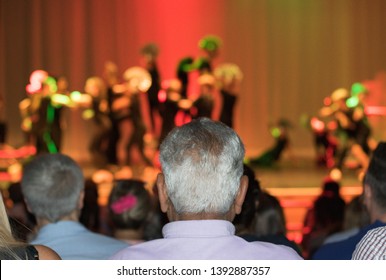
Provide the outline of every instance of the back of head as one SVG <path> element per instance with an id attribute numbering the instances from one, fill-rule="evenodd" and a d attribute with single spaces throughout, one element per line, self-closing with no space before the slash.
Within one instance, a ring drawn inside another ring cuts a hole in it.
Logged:
<path id="1" fill-rule="evenodd" d="M 34 215 L 38 218 L 47 220 L 50 222 L 55 222 L 77 209 L 79 200 L 80 194 L 84 187 L 84 178 L 81 169 L 75 161 L 68 156 L 61 154 L 44 154 L 35 158 L 24 167 L 22 182 L 22 190 L 27 203 Z"/>
<path id="2" fill-rule="evenodd" d="M 345 207 L 345 201 L 339 196 L 334 196 L 322 194 L 321 196 L 316 199 L 313 206 L 314 208 L 315 222 L 317 226 L 322 227 L 334 226 L 335 227 L 341 228 L 343 224 L 344 215 Z"/>
<path id="3" fill-rule="evenodd" d="M 256 210 L 256 221 L 255 234 L 260 237 L 269 235 L 286 234 L 286 223 L 283 209 L 280 204 L 279 200 L 274 196 L 266 192 L 262 192 L 259 198 L 259 202 L 258 206 Z"/>
<path id="4" fill-rule="evenodd" d="M 190 213 L 212 213 L 223 214 L 228 212 L 237 194 L 243 172 L 243 160 L 245 152 L 243 144 L 238 135 L 230 128 L 224 124 L 213 121 L 207 118 L 200 118 L 182 126 L 174 129 L 165 139 L 162 143 L 160 149 L 160 159 L 163 173 L 164 173 L 167 192 L 177 214 Z"/>
<path id="5" fill-rule="evenodd" d="M 373 202 L 377 205 L 379 209 L 386 212 L 386 142 L 380 142 L 377 147 L 374 151 L 364 178 L 364 184 L 370 187 L 372 192 L 372 198 Z"/>
<path id="6" fill-rule="evenodd" d="M 346 205 L 345 212 L 343 228 L 346 230 L 354 228 L 361 228 L 370 224 L 370 218 L 368 213 L 366 209 L 363 204 L 362 199 L 363 199 L 361 195 L 357 196 L 356 196 Z"/>
<path id="7" fill-rule="evenodd" d="M 248 177 L 248 187 L 244 202 L 242 206 L 241 212 L 234 218 L 233 223 L 236 227 L 236 233 L 241 234 L 245 233 L 245 231 L 249 232 L 250 231 L 254 231 L 254 226 L 256 210 L 256 205 L 258 201 L 259 194 L 261 191 L 260 184 L 258 180 L 256 180 L 254 171 L 249 166 L 244 164 L 244 173 L 242 173 Z"/>
<path id="8" fill-rule="evenodd" d="M 326 196 L 335 197 L 340 197 L 340 183 L 336 181 L 329 178 L 328 178 L 324 180 L 323 185 L 322 195 Z"/>
<path id="9" fill-rule="evenodd" d="M 141 228 L 146 222 L 152 207 L 150 194 L 148 192 L 145 188 L 145 183 L 142 181 L 129 179 L 131 180 L 120 180 L 116 181 L 109 197 L 109 215 L 114 227 L 118 229 L 132 229 L 136 230 Z"/>
<path id="10" fill-rule="evenodd" d="M 344 217 L 345 205 L 345 201 L 340 195 L 340 183 L 328 177 L 323 181 L 323 188 L 321 193 L 314 202 L 313 206 L 314 210 L 315 222 L 318 227 L 325 227 L 338 224 L 338 228 L 342 225 Z"/>

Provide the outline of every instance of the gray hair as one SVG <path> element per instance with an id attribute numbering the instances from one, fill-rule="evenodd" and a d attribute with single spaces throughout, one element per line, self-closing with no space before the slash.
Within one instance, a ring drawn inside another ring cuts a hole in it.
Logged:
<path id="1" fill-rule="evenodd" d="M 166 189 L 169 197 L 175 209 L 178 214 L 187 213 L 215 213 L 224 214 L 229 210 L 237 194 L 240 184 L 240 180 L 243 174 L 243 160 L 245 153 L 244 145 L 238 135 L 230 128 L 224 124 L 213 121 L 207 118 L 200 118 L 173 130 L 169 134 L 162 143 L 160 149 L 160 159 L 162 168 L 165 178 Z"/>
<path id="2" fill-rule="evenodd" d="M 79 200 L 80 194 L 84 187 L 84 179 L 82 171 L 78 164 L 68 156 L 61 154 L 46 154 L 37 157 L 25 166 L 21 184 L 23 193 L 28 204 L 31 210 L 36 217 L 46 219 L 54 223 L 64 216 L 69 214 L 77 208 L 77 204 Z"/>

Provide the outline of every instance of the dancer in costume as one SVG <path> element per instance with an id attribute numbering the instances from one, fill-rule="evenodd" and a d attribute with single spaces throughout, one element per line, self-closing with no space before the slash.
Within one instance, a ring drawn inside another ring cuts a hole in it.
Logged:
<path id="1" fill-rule="evenodd" d="M 37 153 L 55 153 L 60 152 L 61 148 L 62 133 L 61 124 L 61 110 L 63 106 L 74 107 L 73 101 L 67 96 L 59 93 L 57 93 L 57 86 L 55 78 L 48 76 L 47 72 L 40 70 L 32 72 L 30 79 L 30 83 L 26 88 L 30 98 L 22 101 L 19 105 L 23 118 L 22 127 L 27 131 L 29 131 L 30 136 L 36 147 Z"/>
<path id="2" fill-rule="evenodd" d="M 199 57 L 195 58 L 191 56 L 183 57 L 179 62 L 177 68 L 177 77 L 181 83 L 181 93 L 184 98 L 188 97 L 188 91 L 191 78 L 190 76 L 194 71 L 198 71 L 198 76 L 205 73 L 212 73 L 214 68 L 213 63 L 214 59 L 218 57 L 220 48 L 222 44 L 221 38 L 213 35 L 207 35 L 199 40 L 198 45 L 199 48 L 202 53 Z"/>
<path id="3" fill-rule="evenodd" d="M 99 167 L 102 167 L 108 163 L 107 156 L 107 150 L 109 142 L 109 137 L 111 130 L 111 123 L 108 114 L 109 114 L 109 110 L 107 98 L 107 91 L 105 83 L 100 77 L 93 76 L 87 79 L 84 88 L 85 92 L 82 96 L 82 102 L 78 103 L 80 105 L 85 109 L 82 115 L 84 119 L 92 121 L 93 133 L 89 146 L 89 150 L 93 164 Z"/>
<path id="4" fill-rule="evenodd" d="M 159 53 L 159 49 L 157 45 L 153 43 L 148 43 L 141 49 L 141 53 L 143 61 L 143 66 L 149 73 L 151 77 L 151 85 L 147 92 L 149 102 L 152 125 L 154 130 L 153 133 L 158 139 L 160 135 L 161 125 L 161 118 L 159 110 L 158 92 L 161 88 L 160 76 L 157 64 L 157 58 Z"/>
<path id="5" fill-rule="evenodd" d="M 192 106 L 192 101 L 188 99 L 183 97 L 181 93 L 181 82 L 177 79 L 172 79 L 168 80 L 164 80 L 162 83 L 162 88 L 158 95 L 160 104 L 160 110 L 162 118 L 162 127 L 161 134 L 159 140 L 159 146 L 167 135 L 173 128 L 177 126 L 176 119 L 177 114 L 181 111 L 183 111 L 187 113 Z"/>
<path id="6" fill-rule="evenodd" d="M 214 75 L 219 83 L 221 99 L 220 100 L 221 104 L 221 108 L 219 120 L 227 125 L 232 128 L 234 128 L 235 110 L 237 99 L 239 94 L 239 90 L 240 84 L 243 78 L 243 74 L 237 65 L 230 63 L 224 63 L 215 68 Z"/>
<path id="7" fill-rule="evenodd" d="M 146 93 L 151 84 L 151 77 L 147 70 L 141 67 L 131 67 L 125 71 L 123 75 L 125 82 L 123 85 L 115 86 L 114 89 L 116 96 L 112 103 L 112 111 L 114 118 L 118 125 L 119 133 L 119 137 L 116 148 L 117 162 L 120 167 L 134 164 L 134 157 L 137 156 L 137 160 L 141 160 L 147 165 L 152 165 L 151 161 L 146 156 L 144 152 L 145 145 L 144 138 L 146 133 L 151 133 L 152 129 L 149 105 Z"/>
<path id="8" fill-rule="evenodd" d="M 276 126 L 271 126 L 270 131 L 275 140 L 275 144 L 270 148 L 265 151 L 257 157 L 249 159 L 249 164 L 253 166 L 267 167 L 271 167 L 280 160 L 285 149 L 289 148 L 289 135 L 288 131 L 291 126 L 290 122 L 285 119 L 280 119 Z"/>
<path id="9" fill-rule="evenodd" d="M 199 70 L 200 74 L 207 73 L 212 73 L 214 69 L 213 63 L 216 58 L 218 57 L 220 48 L 222 44 L 222 40 L 217 36 L 213 35 L 207 35 L 200 39 L 199 43 L 198 44 L 199 48 L 203 53 L 203 55 L 198 57 L 194 62 L 194 68 Z"/>
<path id="10" fill-rule="evenodd" d="M 350 95 L 347 89 L 343 88 L 338 88 L 330 95 L 331 103 L 327 106 L 323 107 L 320 111 L 320 116 L 324 118 L 328 117 L 333 119 L 336 124 L 336 129 L 334 135 L 337 140 L 337 147 L 335 159 L 335 164 L 333 170 L 337 170 L 340 174 L 347 156 L 350 152 L 357 158 L 361 167 L 366 168 L 367 167 L 369 158 L 362 146 L 358 141 L 358 133 L 361 129 L 359 125 L 361 121 L 358 113 L 350 103 Z"/>

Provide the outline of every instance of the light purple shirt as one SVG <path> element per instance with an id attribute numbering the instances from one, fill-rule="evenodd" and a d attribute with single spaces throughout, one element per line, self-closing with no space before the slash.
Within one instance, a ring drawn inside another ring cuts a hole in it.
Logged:
<path id="1" fill-rule="evenodd" d="M 146 242 L 126 248 L 113 255 L 110 259 L 151 260 L 201 260 L 205 259 L 210 260 L 299 260 L 303 259 L 292 249 L 286 246 L 273 244 L 265 242 L 248 242 L 241 238 L 235 235 L 235 228 L 232 223 L 224 220 L 194 220 L 190 221 L 179 221 L 166 224 L 163 228 L 163 239 L 159 239 Z"/>

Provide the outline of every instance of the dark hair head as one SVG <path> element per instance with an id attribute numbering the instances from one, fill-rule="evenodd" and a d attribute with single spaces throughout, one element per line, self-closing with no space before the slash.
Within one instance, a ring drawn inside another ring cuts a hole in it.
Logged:
<path id="1" fill-rule="evenodd" d="M 233 222 L 236 226 L 240 228 L 240 230 L 245 229 L 252 229 L 253 223 L 255 219 L 256 205 L 260 191 L 260 186 L 259 182 L 255 178 L 255 172 L 248 165 L 244 164 L 244 173 L 248 178 L 248 187 L 244 202 L 242 206 L 242 210 L 240 214 L 236 215 L 236 216 Z"/>
<path id="2" fill-rule="evenodd" d="M 372 197 L 374 201 L 381 209 L 386 210 L 386 142 L 380 142 L 377 147 L 374 151 L 372 156 L 364 179 L 364 183 L 370 187 L 372 191 Z"/>
<path id="3" fill-rule="evenodd" d="M 145 184 L 143 181 L 130 179 L 128 180 L 117 180 L 110 194 L 108 206 L 110 218 L 115 227 L 121 229 L 140 229 L 146 222 L 152 207 L 151 200 L 151 196 L 145 188 Z"/>

